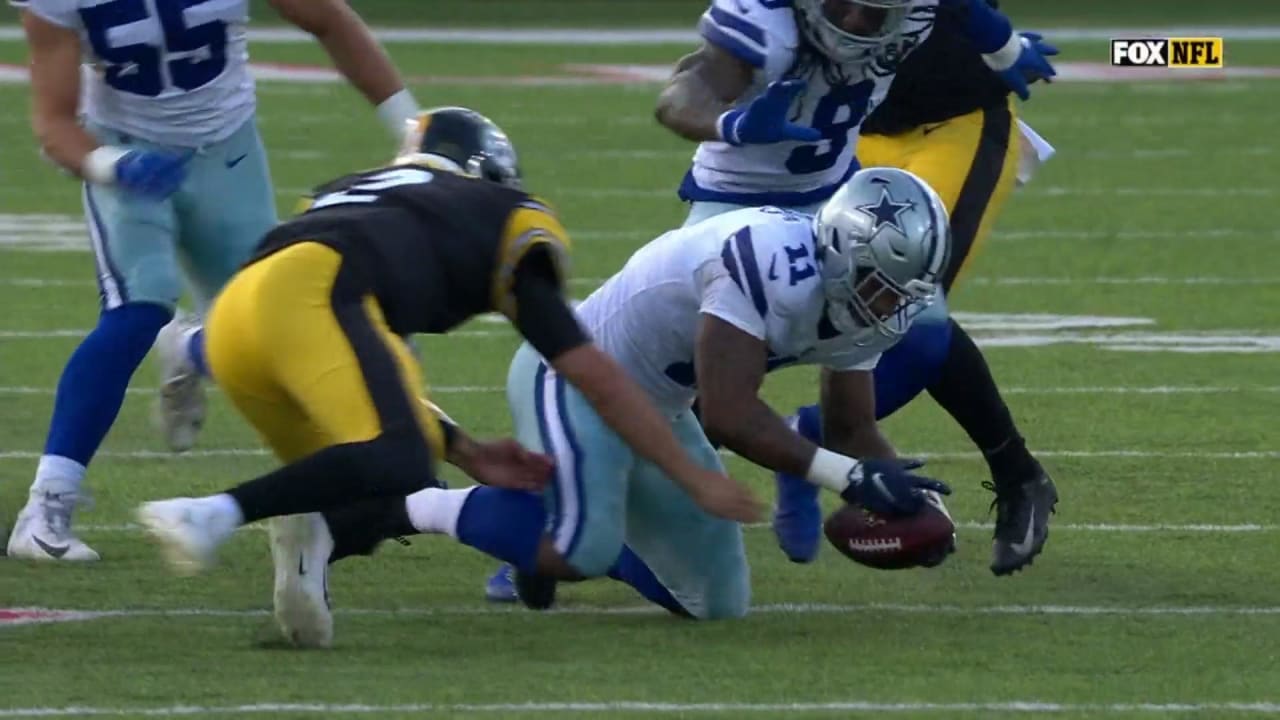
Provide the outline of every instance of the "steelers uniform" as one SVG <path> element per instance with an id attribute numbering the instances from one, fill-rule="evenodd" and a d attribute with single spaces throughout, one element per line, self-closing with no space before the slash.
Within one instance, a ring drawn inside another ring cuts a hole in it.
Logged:
<path id="1" fill-rule="evenodd" d="M 420 398 L 424 396 L 420 368 L 401 337 L 413 333 L 445 333 L 477 314 L 496 310 L 509 318 L 526 338 L 554 356 L 587 340 L 561 295 L 568 239 L 549 207 L 525 193 L 493 182 L 415 166 L 395 166 L 348 176 L 318 187 L 305 211 L 267 234 L 252 260 L 232 279 L 212 308 L 206 323 L 207 354 L 212 376 L 280 458 L 289 463 L 332 445 L 367 442 L 385 434 L 419 433 L 428 441 L 411 443 L 431 456 L 402 459 L 424 469 L 446 455 L 445 427 Z"/>
<path id="2" fill-rule="evenodd" d="M 950 263 L 941 281 L 948 292 L 967 260 L 986 236 L 1015 183 L 1019 159 L 1018 133 L 1013 103 L 1006 85 L 982 60 L 965 35 L 963 10 L 941 3 L 932 34 L 903 60 L 885 99 L 864 122 L 856 151 L 863 167 L 892 166 L 916 173 L 938 192 L 950 213 L 953 247 Z"/>

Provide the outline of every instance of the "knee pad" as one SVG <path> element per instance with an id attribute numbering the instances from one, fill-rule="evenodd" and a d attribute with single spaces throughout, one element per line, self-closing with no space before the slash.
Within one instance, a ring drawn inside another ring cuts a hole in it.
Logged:
<path id="1" fill-rule="evenodd" d="M 908 403 L 939 378 L 950 349 L 953 321 L 946 313 L 945 303 L 941 302 L 918 317 L 903 338 L 882 356 L 874 372 L 877 418 L 882 419 L 889 416 Z"/>

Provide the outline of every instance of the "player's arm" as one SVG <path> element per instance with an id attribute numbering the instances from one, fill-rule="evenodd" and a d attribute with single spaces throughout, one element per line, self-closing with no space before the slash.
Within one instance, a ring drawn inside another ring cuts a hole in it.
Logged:
<path id="1" fill-rule="evenodd" d="M 1028 83 L 1043 79 L 1047 81 L 1055 75 L 1056 71 L 1046 58 L 1058 54 L 1057 48 L 1041 41 L 1041 36 L 1034 33 L 1016 33 L 1007 17 L 986 0 L 942 0 L 966 13 L 966 21 L 962 26 L 964 33 L 982 55 L 984 62 L 1003 79 L 1008 86 L 1023 100 L 1029 99 Z"/>
<path id="2" fill-rule="evenodd" d="M 270 0 L 271 4 L 285 20 L 314 36 L 318 40 L 332 60 L 336 69 L 377 109 L 377 114 L 397 142 L 401 140 L 410 121 L 414 120 L 419 112 L 419 106 L 407 89 L 396 67 L 364 21 L 344 0 Z"/>
<path id="3" fill-rule="evenodd" d="M 89 157 L 101 144 L 78 123 L 77 115 L 80 90 L 81 45 L 78 34 L 74 29 L 58 25 L 27 9 L 22 11 L 22 23 L 29 48 L 30 57 L 32 129 L 46 156 L 61 167 L 86 179 L 93 179 L 95 167 Z"/>
<path id="4" fill-rule="evenodd" d="M 875 413 L 875 392 L 872 371 L 865 369 L 839 371 L 823 368 L 820 388 L 820 405 L 822 409 L 824 446 L 828 449 L 851 457 L 890 459 L 897 458 L 896 451 L 880 430 Z"/>
<path id="5" fill-rule="evenodd" d="M 516 270 L 514 284 L 516 327 L 547 362 L 583 395 L 603 421 L 642 457 L 654 463 L 686 491 L 702 507 L 710 513 L 741 522 L 756 521 L 762 509 L 749 490 L 722 474 L 699 466 L 690 458 L 671 431 L 670 425 L 620 365 L 591 342 L 562 295 L 560 277 L 554 266 L 555 256 L 549 247 L 535 248 L 525 253 Z"/>
<path id="6" fill-rule="evenodd" d="M 509 438 L 487 441 L 478 440 L 470 436 L 442 409 L 423 397 L 422 402 L 435 416 L 445 436 L 446 461 L 453 465 L 481 484 L 518 490 L 539 491 L 545 486 L 554 467 L 553 461 L 545 455 L 527 450 L 514 440 Z"/>
<path id="7" fill-rule="evenodd" d="M 701 315 L 695 350 L 695 369 L 698 380 L 699 404 L 702 423 L 709 438 L 756 464 L 775 471 L 805 476 L 818 447 L 790 429 L 786 424 L 758 395 L 766 373 L 768 350 L 762 334 L 758 337 L 719 317 L 705 312 Z"/>
<path id="8" fill-rule="evenodd" d="M 733 107 L 734 103 L 752 83 L 754 69 L 750 63 L 709 41 L 704 41 L 701 48 L 680 60 L 672 77 L 659 96 L 655 111 L 657 121 L 681 137 L 696 142 L 721 140 L 720 118 Z"/>

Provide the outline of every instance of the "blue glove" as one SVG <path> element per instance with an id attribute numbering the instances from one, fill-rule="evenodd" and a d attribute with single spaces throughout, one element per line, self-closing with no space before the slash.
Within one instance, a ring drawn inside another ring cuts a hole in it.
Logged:
<path id="1" fill-rule="evenodd" d="M 942 482 L 907 472 L 923 466 L 924 461 L 907 459 L 891 460 L 868 460 L 861 462 L 850 474 L 850 484 L 841 493 L 841 497 L 848 503 L 861 506 L 874 513 L 885 515 L 912 515 L 919 512 L 925 502 L 923 491 L 929 490 L 946 495 L 952 494 L 950 487 Z"/>
<path id="2" fill-rule="evenodd" d="M 118 185 L 127 191 L 155 200 L 164 200 L 177 191 L 185 179 L 187 172 L 187 163 L 194 153 L 180 155 L 157 151 L 132 150 L 119 159 L 115 165 L 115 174 Z"/>
<path id="3" fill-rule="evenodd" d="M 750 102 L 745 109 L 728 111 L 721 115 L 718 123 L 722 139 L 731 145 L 770 144 L 786 141 L 817 142 L 822 136 L 818 130 L 791 123 L 786 119 L 793 101 L 805 88 L 806 84 L 802 79 L 771 82 L 761 95 Z"/>
<path id="4" fill-rule="evenodd" d="M 1049 81 L 1057 72 L 1046 58 L 1060 53 L 1056 47 L 1043 42 L 1040 33 L 1024 32 L 1021 36 L 1021 48 L 1018 58 L 1011 67 L 999 72 L 1000 76 L 1009 88 L 1022 100 L 1028 100 L 1030 95 L 1028 85 L 1038 80 Z"/>

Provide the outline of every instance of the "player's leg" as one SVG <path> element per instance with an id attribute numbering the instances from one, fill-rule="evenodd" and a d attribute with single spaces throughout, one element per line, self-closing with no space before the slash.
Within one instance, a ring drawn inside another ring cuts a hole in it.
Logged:
<path id="1" fill-rule="evenodd" d="M 996 492 L 997 520 L 991 568 L 998 575 L 1008 574 L 1030 563 L 1047 539 L 1049 517 L 1058 498 L 1055 485 L 1027 448 L 983 355 L 963 327 L 951 319 L 946 356 L 926 385 L 931 396 L 959 423 L 986 458 L 993 480 L 989 487 Z M 967 262 L 982 244 L 1016 182 L 1020 149 L 1019 136 L 1011 103 L 955 119 L 928 136 L 907 167 L 938 188 L 950 213 L 953 244 L 952 260 L 942 281 L 949 292 Z M 895 365 L 887 353 L 883 363 L 886 374 L 893 374 Z M 937 332 L 936 328 L 924 326 L 918 332 Z M 914 377 L 905 382 L 914 386 Z"/>
<path id="2" fill-rule="evenodd" d="M 710 516 L 670 479 L 649 463 L 639 461 L 630 489 L 626 522 L 626 549 L 610 575 L 630 584 L 646 598 L 675 613 L 699 619 L 721 619 L 742 617 L 748 612 L 750 601 L 750 574 L 739 524 Z M 691 456 L 706 467 L 724 471 L 720 459 L 691 412 L 685 412 L 674 422 L 673 430 Z"/>
<path id="3" fill-rule="evenodd" d="M 305 414 L 326 435 L 331 444 L 263 476 L 209 498 L 172 500 L 143 505 L 139 515 L 167 545 L 178 569 L 193 570 L 210 561 L 217 546 L 240 524 L 265 518 L 326 510 L 371 497 L 405 495 L 434 483 L 435 459 L 442 456 L 443 436 L 437 421 L 420 412 L 421 378 L 404 362 L 408 355 L 403 343 L 389 331 L 378 307 L 336 251 L 316 243 L 300 243 L 248 268 L 242 275 L 262 277 L 253 297 L 265 341 L 270 343 L 271 372 Z"/>
<path id="4" fill-rule="evenodd" d="M 275 203 L 265 151 L 252 118 L 225 140 L 203 149 L 188 165 L 188 178 L 183 190 L 174 197 L 174 206 L 180 222 L 179 250 L 186 267 L 198 308 L 202 310 L 250 257 L 264 235 L 277 223 Z M 160 376 L 160 390 L 153 413 L 168 446 L 178 453 L 193 446 L 206 413 L 201 379 L 204 372 L 202 356 L 203 338 L 198 319 L 181 313 L 160 332 L 156 345 Z"/>
<path id="5" fill-rule="evenodd" d="M 86 468 L 117 417 L 131 378 L 147 353 L 161 327 L 168 323 L 181 290 L 180 275 L 173 250 L 176 222 L 170 203 L 130 199 L 115 188 L 85 185 L 82 192 L 101 296 L 101 312 L 93 330 L 84 338 L 68 360 L 59 379 L 47 438 L 26 506 L 20 512 L 6 548 L 10 556 L 43 560 L 97 560 L 99 555 L 80 540 L 71 531 L 71 515 L 80 497 Z"/>

